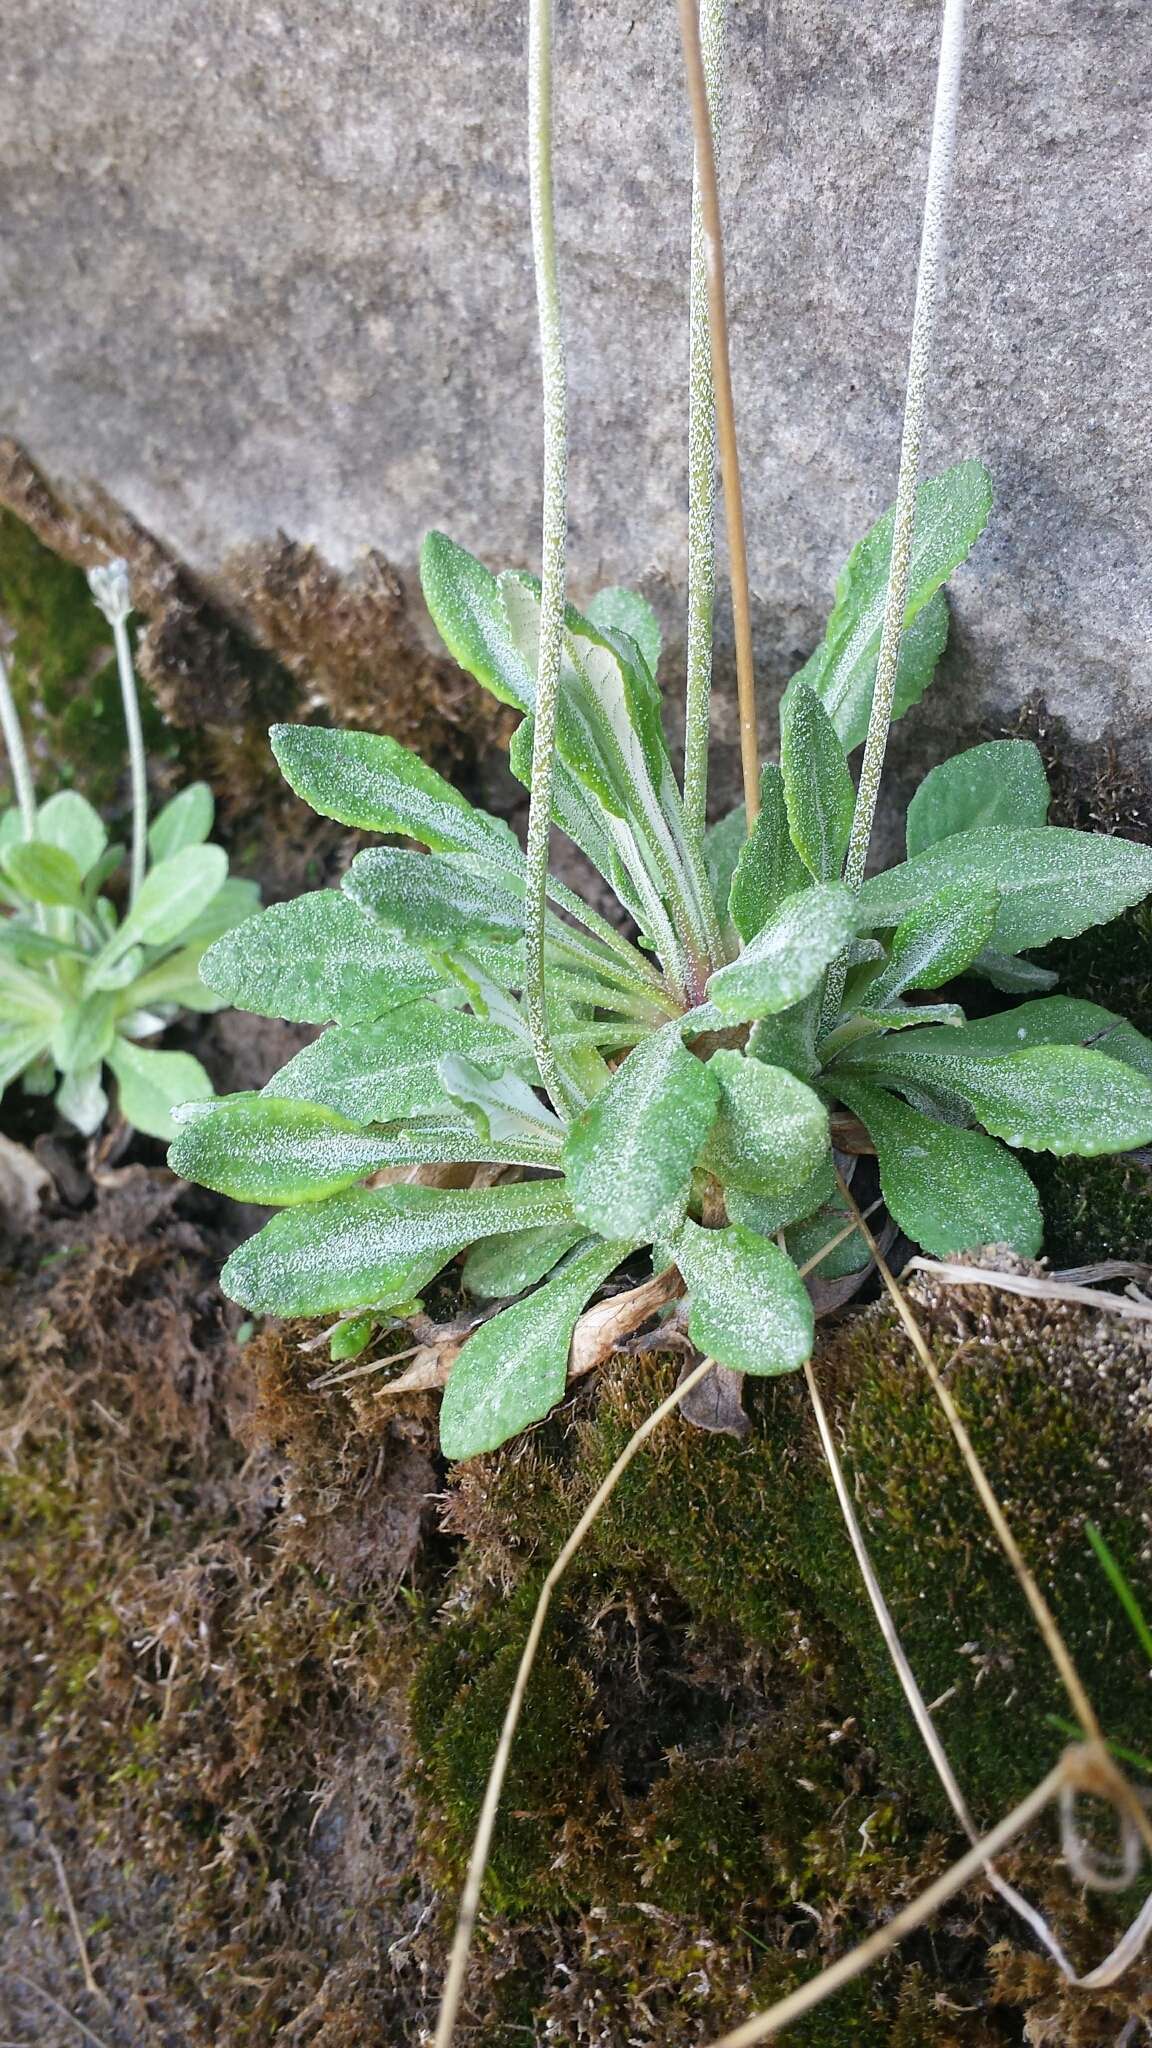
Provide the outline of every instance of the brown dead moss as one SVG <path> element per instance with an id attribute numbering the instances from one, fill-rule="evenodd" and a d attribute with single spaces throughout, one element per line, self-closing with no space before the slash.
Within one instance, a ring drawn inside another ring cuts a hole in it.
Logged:
<path id="1" fill-rule="evenodd" d="M 310 2048 L 393 2048 L 426 2013 L 429 1954 L 400 1747 L 412 1580 L 431 1468 L 411 1433 L 351 1443 L 332 1420 L 313 1439 L 313 1491 L 294 1477 L 286 1451 L 254 1434 L 251 1365 L 215 1281 L 226 1239 L 221 1206 L 139 1166 L 106 1181 L 90 1211 L 51 1210 L 34 1240 L 7 1246 L 0 1276 L 0 1540 L 5 1596 L 0 1606 L 0 1703 L 7 1735 L 4 1804 L 7 1844 L 0 1916 L 0 2031 L 58 2048 L 77 2040 L 77 2018 L 109 2045 L 305 2043 Z M 61 1855 L 101 1994 L 86 1994 L 51 1850 Z"/>

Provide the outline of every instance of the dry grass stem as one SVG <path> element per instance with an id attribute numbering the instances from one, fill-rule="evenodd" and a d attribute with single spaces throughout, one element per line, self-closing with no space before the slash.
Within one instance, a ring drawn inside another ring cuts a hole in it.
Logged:
<path id="1" fill-rule="evenodd" d="M 77 1913 L 63 1859 L 53 1843 L 45 1843 L 54 1868 L 79 1958 L 86 1991 L 99 2001 L 103 2001 L 103 1994 L 94 1976 L 86 1943 Z"/>
<path id="2" fill-rule="evenodd" d="M 1152 1854 L 1152 1821 L 1126 1779 L 1108 1756 L 1100 1723 L 1048 1601 L 1026 1562 L 905 1293 L 893 1276 L 882 1252 L 842 1178 L 837 1175 L 841 1189 L 872 1251 L 886 1288 L 944 1412 L 984 1510 L 1030 1606 L 1053 1663 L 1058 1672 L 1087 1741 L 1100 1756 L 1102 1773 L 1111 1783 L 1111 1795 L 1119 1811 L 1128 1813 Z"/>
<path id="3" fill-rule="evenodd" d="M 731 375 L 722 227 L 714 142 L 701 40 L 698 0 L 679 0 L 679 16 L 694 134 L 696 176 L 707 266 L 708 314 L 718 450 L 723 488 L 736 655 L 742 775 L 749 830 L 758 816 L 760 767 L 744 510 Z"/>
<path id="4" fill-rule="evenodd" d="M 712 1361 L 706 1358 L 638 1427 L 589 1502 L 544 1579 L 517 1672 L 487 1784 L 468 1867 L 434 2038 L 434 2048 L 450 2048 L 462 1996 L 483 1882 L 512 1745 L 535 1657 L 539 1646 L 553 1591 L 622 1477 L 645 1442 L 711 1369 Z"/>
<path id="5" fill-rule="evenodd" d="M 1054 1799 L 1067 1779 L 1077 1752 L 1069 1752 L 1020 1804 L 918 1897 L 854 1949 L 765 2012 L 758 2014 L 711 2043 L 708 2048 L 749 2048 L 776 2035 L 859 1976 L 927 1921 L 987 1866 L 991 1859 L 1027 1828 Z"/>
<path id="6" fill-rule="evenodd" d="M 1130 1296 L 1106 1293 L 1061 1276 L 1046 1277 L 1008 1272 L 915 1256 L 909 1262 L 909 1269 L 924 1271 L 948 1286 L 984 1286 L 1034 1299 L 1064 1301 L 1135 1320 L 1152 1321 L 1152 1304 Z M 1134 1276 L 1149 1269 L 1132 1266 L 1127 1262 L 1115 1262 L 1110 1266 L 1098 1270 L 1098 1278 Z"/>

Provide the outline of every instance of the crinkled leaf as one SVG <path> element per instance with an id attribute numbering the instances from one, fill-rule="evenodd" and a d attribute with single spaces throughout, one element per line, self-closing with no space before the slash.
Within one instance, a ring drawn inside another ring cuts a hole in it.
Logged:
<path id="1" fill-rule="evenodd" d="M 815 1324 L 810 1299 L 791 1260 L 774 1244 L 740 1224 L 710 1231 L 686 1220 L 674 1241 L 674 1255 L 689 1293 L 688 1333 L 700 1350 L 718 1362 L 749 1373 L 769 1376 L 802 1367 L 811 1352 Z"/>
<path id="2" fill-rule="evenodd" d="M 441 1059 L 454 1053 L 500 1068 L 527 1064 L 526 1048 L 504 1026 L 417 1000 L 368 1023 L 334 1026 L 292 1058 L 267 1084 L 264 1095 L 318 1101 L 363 1125 L 447 1106 L 439 1071 Z"/>
<path id="3" fill-rule="evenodd" d="M 148 830 L 148 848 L 151 861 L 157 863 L 173 858 L 189 847 L 203 843 L 208 839 L 214 822 L 215 806 L 211 789 L 205 782 L 196 782 L 179 791 L 157 814 Z"/>
<path id="4" fill-rule="evenodd" d="M 838 734 L 817 695 L 796 681 L 786 693 L 780 707 L 781 773 L 791 842 L 816 881 L 831 882 L 840 877 L 851 833 L 856 795 Z"/>
<path id="5" fill-rule="evenodd" d="M 55 846 L 72 856 L 82 877 L 86 877 L 105 851 L 108 843 L 108 834 L 102 820 L 91 804 L 78 791 L 65 790 L 56 793 L 40 807 L 37 818 L 37 839 Z"/>
<path id="6" fill-rule="evenodd" d="M 908 807 L 906 829 L 907 851 L 910 858 L 949 836 L 992 826 L 1039 827 L 1046 825 L 1051 793 L 1042 758 L 1034 743 L 1016 738 L 977 745 L 933 767 L 916 791 Z"/>
<path id="7" fill-rule="evenodd" d="M 861 990 L 858 1001 L 871 1012 L 886 1005 L 906 991 L 940 987 L 969 968 L 991 936 L 997 914 L 1000 893 L 994 888 L 978 886 L 971 888 L 945 888 L 913 909 L 897 928 L 886 964 Z"/>
<path id="8" fill-rule="evenodd" d="M 882 1190 L 888 1210 L 901 1229 L 926 1252 L 941 1257 L 987 1244 L 1007 1243 L 1025 1257 L 1036 1256 L 1042 1242 L 1043 1224 L 1037 1193 L 1024 1168 L 1000 1145 L 982 1133 L 941 1125 L 877 1087 L 858 1081 L 843 1083 L 843 1100 L 865 1124 L 876 1146 Z"/>
<path id="9" fill-rule="evenodd" d="M 1152 1041 L 1124 1018 L 1095 1003 L 1066 997 L 1052 997 L 1026 1002 L 1009 1011 L 975 1021 L 966 1026 L 965 1043 L 969 1048 L 1011 1051 L 1042 1044 L 1075 1044 L 1090 1047 L 1135 1068 L 1146 1077 L 1152 1080 Z"/>
<path id="10" fill-rule="evenodd" d="M 705 1165 L 724 1186 L 779 1198 L 815 1174 L 829 1152 L 829 1128 L 826 1107 L 812 1090 L 786 1070 L 730 1049 L 721 1049 L 708 1060 L 708 1070 L 720 1085 L 716 1119 L 705 1151 Z"/>
<path id="11" fill-rule="evenodd" d="M 994 826 L 948 837 L 903 864 L 865 882 L 860 899 L 869 925 L 896 926 L 927 897 L 947 888 L 997 888 L 1001 897 L 992 943 L 1005 954 L 1042 945 L 1057 937 L 1073 937 L 1142 900 L 1152 889 L 1152 846 L 1063 828 Z"/>
<path id="12" fill-rule="evenodd" d="M 455 1255 L 478 1238 L 531 1225 L 561 1222 L 570 1212 L 562 1182 L 553 1179 L 487 1189 L 445 1190 L 406 1184 L 348 1191 L 322 1202 L 284 1210 L 229 1258 L 220 1279 L 228 1295 L 257 1314 L 315 1315 L 408 1301 Z"/>
<path id="13" fill-rule="evenodd" d="M 174 1139 L 178 1128 L 172 1113 L 173 1106 L 192 1101 L 206 1101 L 214 1095 L 211 1080 L 198 1060 L 186 1053 L 143 1048 L 119 1036 L 113 1039 L 106 1058 L 118 1081 L 120 1111 L 125 1120 L 141 1132 L 160 1139 Z"/>
<path id="14" fill-rule="evenodd" d="M 945 1100 L 959 1098 L 986 1129 L 1013 1146 L 1090 1156 L 1135 1148 L 1152 1140 L 1152 1081 L 1119 1060 L 1074 1044 L 1039 1043 L 1008 1053 L 988 1049 L 970 1035 L 979 1026 L 906 1032 L 889 1038 L 868 1038 L 846 1049 L 829 1072 L 837 1088 L 844 1073 L 858 1072 L 902 1090 L 922 1091 L 930 1101 L 938 1089 Z"/>
<path id="15" fill-rule="evenodd" d="M 182 1176 L 239 1200 L 279 1206 L 316 1201 L 349 1187 L 392 1162 L 388 1136 L 363 1129 L 323 1104 L 243 1094 L 212 1103 L 189 1121 L 182 1120 L 169 1151 L 169 1166 Z"/>
<path id="16" fill-rule="evenodd" d="M 918 490 L 901 655 L 893 714 L 898 717 L 925 692 L 948 631 L 945 599 L 934 596 L 954 568 L 963 561 L 984 528 L 991 509 L 992 493 L 989 475 L 977 461 L 964 461 L 922 484 Z M 874 685 L 890 565 L 894 512 L 890 508 L 855 548 L 837 582 L 836 600 L 823 641 L 797 679 L 820 696 L 848 753 L 866 737 Z"/>
<path id="17" fill-rule="evenodd" d="M 201 962 L 201 976 L 211 989 L 234 1006 L 260 1015 L 311 1023 L 368 1021 L 438 986 L 440 976 L 425 955 L 398 936 L 387 932 L 344 893 L 335 889 L 312 892 L 270 907 L 217 939 Z"/>
<path id="18" fill-rule="evenodd" d="M 518 1295 L 544 1278 L 562 1258 L 587 1236 L 584 1226 L 576 1221 L 532 1228 L 481 1241 L 472 1248 L 463 1267 L 462 1283 L 466 1291 L 484 1300 L 504 1299 Z"/>
<path id="19" fill-rule="evenodd" d="M 804 999 L 813 989 L 855 931 L 859 920 L 858 899 L 838 884 L 817 884 L 788 898 L 735 961 L 714 973 L 707 984 L 707 997 L 728 1020 L 744 1021 L 778 1014 Z"/>
<path id="20" fill-rule="evenodd" d="M 784 779 L 780 768 L 770 763 L 762 769 L 760 792 L 761 808 L 751 836 L 744 836 L 744 810 L 739 811 L 740 837 L 725 909 L 742 941 L 749 943 L 786 899 L 810 885 L 810 876 L 790 837 Z"/>
<path id="21" fill-rule="evenodd" d="M 5 847 L 0 861 L 3 871 L 18 893 L 26 899 L 52 907 L 76 908 L 83 904 L 82 872 L 73 856 L 61 847 L 38 839 L 32 839 Z"/>
<path id="22" fill-rule="evenodd" d="M 339 731 L 314 726 L 283 724 L 271 727 L 270 740 L 277 763 L 292 789 L 317 812 L 352 827 L 388 834 L 402 834 L 437 852 L 478 855 L 518 869 L 522 864 L 522 852 L 507 824 L 477 809 L 413 751 L 389 736 L 359 731 Z"/>
<path id="23" fill-rule="evenodd" d="M 686 1200 L 692 1172 L 709 1133 L 720 1093 L 715 1075 L 682 1044 L 679 1023 L 651 1035 L 631 1052 L 600 1093 L 573 1121 L 563 1154 L 573 1210 L 580 1220 L 604 1236 L 643 1241 L 673 1206 Z"/>
<path id="24" fill-rule="evenodd" d="M 662 639 L 660 627 L 653 608 L 642 595 L 624 588 L 608 587 L 597 593 L 586 607 L 586 617 L 598 630 L 606 632 L 618 631 L 627 634 L 639 649 L 651 675 L 656 676 L 660 659 Z"/>
<path id="25" fill-rule="evenodd" d="M 596 1242 L 574 1256 L 549 1283 L 480 1327 L 467 1341 L 453 1365 L 440 1413 L 440 1447 L 447 1458 L 462 1459 L 495 1448 L 544 1415 L 564 1395 L 571 1338 L 576 1322 L 593 1293 L 627 1253 L 628 1244 Z"/>
<path id="26" fill-rule="evenodd" d="M 129 943 L 162 945 L 190 935 L 190 927 L 208 909 L 226 881 L 228 868 L 227 855 L 216 845 L 194 845 L 155 865 L 146 875 L 137 896 L 112 942 L 118 954 Z"/>
<path id="27" fill-rule="evenodd" d="M 383 847 L 367 849 L 356 857 L 341 885 L 350 899 L 385 926 L 412 941 L 433 948 L 467 945 L 473 938 L 513 940 L 522 936 L 524 924 L 524 884 L 506 869 L 478 856 L 435 855 Z"/>

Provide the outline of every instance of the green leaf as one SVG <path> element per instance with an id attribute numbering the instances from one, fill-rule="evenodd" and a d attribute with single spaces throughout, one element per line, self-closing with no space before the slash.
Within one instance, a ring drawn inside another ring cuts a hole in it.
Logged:
<path id="1" fill-rule="evenodd" d="M 910 858 L 950 836 L 995 825 L 1036 828 L 1046 825 L 1051 793 L 1040 752 L 1031 741 L 1018 739 L 989 742 L 972 748 L 932 768 L 909 803 L 906 828 L 907 851 Z"/>
<path id="2" fill-rule="evenodd" d="M 661 630 L 653 608 L 642 595 L 620 587 L 608 587 L 596 594 L 586 608 L 586 618 L 603 633 L 620 632 L 627 634 L 639 650 L 652 677 L 656 677 L 659 665 L 662 641 Z"/>
<path id="3" fill-rule="evenodd" d="M 527 712 L 535 700 L 535 676 L 512 637 L 505 606 L 496 578 L 474 557 L 439 532 L 429 532 L 422 547 L 420 569 L 424 597 L 442 640 L 462 667 L 502 702 Z"/>
<path id="4" fill-rule="evenodd" d="M 792 1262 L 776 1245 L 740 1224 L 710 1231 L 686 1220 L 674 1242 L 674 1255 L 689 1292 L 688 1330 L 693 1342 L 708 1356 L 735 1369 L 761 1376 L 799 1369 L 810 1356 L 815 1328 L 810 1298 Z"/>
<path id="5" fill-rule="evenodd" d="M 131 986 L 133 1006 L 150 1007 L 157 1004 L 172 1004 L 204 1014 L 211 1014 L 227 1006 L 225 999 L 207 988 L 200 979 L 200 964 L 204 954 L 198 944 L 168 954 L 144 973 L 140 973 L 140 954 L 127 954 L 121 964 L 125 968 L 135 962 L 136 971 L 116 986 Z"/>
<path id="6" fill-rule="evenodd" d="M 264 1095 L 320 1102 L 363 1126 L 446 1106 L 439 1070 L 441 1059 L 453 1053 L 500 1068 L 518 1065 L 532 1070 L 524 1044 L 502 1026 L 422 1000 L 409 1003 L 372 1022 L 334 1026 L 292 1058 L 267 1084 Z"/>
<path id="7" fill-rule="evenodd" d="M 603 1089 L 572 1123 L 563 1155 L 573 1210 L 580 1220 L 606 1237 L 643 1241 L 675 1205 L 685 1202 L 692 1174 L 715 1116 L 719 1093 L 717 1078 L 682 1044 L 679 1023 L 652 1034 L 631 1052 Z"/>
<path id="8" fill-rule="evenodd" d="M 743 942 L 751 941 L 787 898 L 809 886 L 810 876 L 790 837 L 784 780 L 781 769 L 770 763 L 762 769 L 760 792 L 761 808 L 751 836 L 744 837 L 744 810 L 739 811 L 741 835 L 725 909 Z"/>
<path id="9" fill-rule="evenodd" d="M 442 1058 L 437 1069 L 443 1095 L 460 1106 L 474 1119 L 484 1138 L 507 1142 L 528 1134 L 539 1144 L 549 1144 L 558 1154 L 564 1134 L 564 1126 L 520 1075 L 506 1069 L 490 1075 L 473 1061 L 456 1053 Z"/>
<path id="10" fill-rule="evenodd" d="M 412 1299 L 449 1259 L 483 1236 L 566 1220 L 570 1212 L 562 1181 L 547 1180 L 486 1189 L 444 1190 L 405 1184 L 349 1191 L 319 1203 L 284 1210 L 231 1256 L 220 1277 L 229 1296 L 256 1313 L 303 1316 L 387 1305 Z"/>
<path id="11" fill-rule="evenodd" d="M 512 940 L 522 937 L 524 924 L 523 882 L 503 868 L 474 856 L 435 855 L 382 847 L 369 849 L 356 856 L 341 886 L 350 899 L 388 928 L 432 949 L 465 945 L 477 938 Z"/>
<path id="12" fill-rule="evenodd" d="M 55 1103 L 59 1114 L 84 1136 L 92 1136 L 103 1123 L 108 1111 L 108 1099 L 102 1083 L 102 1066 L 97 1063 L 83 1069 L 78 1069 L 64 1075 L 55 1094 Z"/>
<path id="13" fill-rule="evenodd" d="M 785 1229 L 785 1244 L 788 1255 L 800 1270 L 808 1266 L 817 1281 L 831 1282 L 861 1271 L 870 1262 L 871 1250 L 858 1228 L 843 1235 L 852 1221 L 851 1211 L 836 1185 L 829 1166 L 830 1191 L 817 1209 Z M 824 1248 L 830 1245 L 834 1247 L 826 1253 Z"/>
<path id="14" fill-rule="evenodd" d="M 137 896 L 111 944 L 117 954 L 129 944 L 163 945 L 191 935 L 190 928 L 208 909 L 226 881 L 228 869 L 227 855 L 216 845 L 194 845 L 154 866 L 146 875 Z"/>
<path id="15" fill-rule="evenodd" d="M 56 1065 L 62 1074 L 82 1071 L 102 1063 L 112 1043 L 118 996 L 110 992 L 93 994 L 68 1006 L 52 1040 L 52 1054 Z"/>
<path id="16" fill-rule="evenodd" d="M 83 906 L 82 873 L 75 859 L 62 848 L 37 839 L 33 839 L 7 847 L 0 858 L 0 867 L 22 897 L 53 907 L 77 908 Z"/>
<path id="17" fill-rule="evenodd" d="M 520 870 L 524 856 L 509 826 L 475 807 L 415 753 L 392 738 L 370 732 L 340 731 L 311 726 L 282 724 L 271 727 L 270 739 L 274 755 L 290 787 L 317 812 L 352 827 L 388 834 L 402 834 L 438 852 L 477 855 Z"/>
<path id="18" fill-rule="evenodd" d="M 40 807 L 37 818 L 37 839 L 57 847 L 72 857 L 82 877 L 86 877 L 105 851 L 108 843 L 107 831 L 99 815 L 88 801 L 77 791 L 58 791 Z"/>
<path id="19" fill-rule="evenodd" d="M 175 1138 L 178 1126 L 172 1114 L 173 1107 L 188 1102 L 209 1100 L 214 1095 L 211 1080 L 198 1060 L 186 1053 L 142 1048 L 121 1037 L 115 1037 L 106 1056 L 119 1084 L 119 1107 L 124 1120 L 143 1133 L 161 1139 Z"/>
<path id="20" fill-rule="evenodd" d="M 746 808 L 741 804 L 705 832 L 704 843 L 705 866 L 718 916 L 723 924 L 730 918 L 730 893 L 737 865 L 748 837 Z"/>
<path id="21" fill-rule="evenodd" d="M 819 1070 L 821 1058 L 816 1051 L 816 1034 L 820 1023 L 823 989 L 819 982 L 804 999 L 783 1011 L 754 1023 L 749 1035 L 747 1048 L 749 1055 L 770 1065 L 782 1067 L 803 1081 L 811 1079 Z"/>
<path id="22" fill-rule="evenodd" d="M 760 1236 L 772 1237 L 783 1228 L 809 1216 L 822 1205 L 834 1197 L 836 1188 L 831 1151 L 809 1176 L 773 1193 L 753 1193 L 734 1186 L 725 1188 L 725 1200 L 730 1222 L 743 1224 Z"/>
<path id="23" fill-rule="evenodd" d="M 802 684 L 791 684 L 780 707 L 781 771 L 791 842 L 816 881 L 831 882 L 840 878 L 852 828 L 855 793 L 837 731 L 819 699 Z"/>
<path id="24" fill-rule="evenodd" d="M 898 669 L 894 716 L 900 716 L 924 693 L 947 634 L 947 611 L 944 599 L 934 595 L 955 567 L 963 561 L 985 526 L 992 504 L 991 480 L 979 462 L 964 461 L 922 484 L 918 490 L 904 627 L 905 637 Z M 879 649 L 890 564 L 894 512 L 890 508 L 857 546 L 837 582 L 835 603 L 823 642 L 796 679 L 817 694 L 830 716 L 847 753 L 866 738 Z"/>
<path id="25" fill-rule="evenodd" d="M 790 1008 L 815 989 L 824 973 L 854 933 L 859 922 L 858 899 L 838 884 L 819 884 L 797 893 L 786 901 L 735 961 L 714 973 L 707 984 L 707 998 L 729 1019 L 743 1021 L 771 1016 Z"/>
<path id="26" fill-rule="evenodd" d="M 1057 937 L 1073 937 L 1141 901 L 1152 889 L 1152 847 L 1064 828 L 995 826 L 952 836 L 864 884 L 860 900 L 870 926 L 896 926 L 927 897 L 947 888 L 997 888 L 1001 897 L 994 935 L 994 946 L 1005 954 L 1043 945 Z"/>
<path id="27" fill-rule="evenodd" d="M 1011 994 L 1037 994 L 1053 988 L 1060 978 L 1057 974 L 1032 962 L 1005 954 L 986 947 L 973 964 L 973 973 L 983 976 L 1000 992 Z"/>
<path id="28" fill-rule="evenodd" d="M 1055 997 L 1026 1002 L 1009 1011 L 967 1024 L 964 1042 L 966 1048 L 1008 1052 L 1042 1044 L 1071 1044 L 1085 1046 L 1119 1060 L 1152 1080 L 1152 1042 L 1127 1020 L 1094 1003 L 1066 997 Z"/>
<path id="29" fill-rule="evenodd" d="M 169 1166 L 183 1177 L 240 1200 L 280 1207 L 316 1201 L 345 1189 L 392 1162 L 392 1149 L 386 1135 L 364 1129 L 319 1103 L 242 1094 L 213 1103 L 186 1122 L 182 1118 L 169 1152 Z"/>
<path id="30" fill-rule="evenodd" d="M 334 1019 L 348 1023 L 372 1020 L 439 985 L 440 975 L 423 954 L 396 935 L 387 933 L 339 889 L 306 893 L 290 902 L 274 905 L 218 938 L 201 960 L 201 977 L 215 993 L 239 1009 L 297 1022 L 325 1023 Z"/>
<path id="31" fill-rule="evenodd" d="M 41 1024 L 0 1025 L 0 1095 L 29 1064 L 36 1061 L 47 1047 L 49 1035 L 48 1030 Z"/>
<path id="32" fill-rule="evenodd" d="M 179 935 L 184 946 L 197 943 L 204 946 L 251 917 L 260 907 L 260 890 L 257 882 L 244 878 L 228 876 L 205 907 Z"/>
<path id="33" fill-rule="evenodd" d="M 914 908 L 896 929 L 887 961 L 850 1001 L 874 1013 L 907 991 L 940 987 L 969 968 L 988 941 L 996 921 L 1000 894 L 992 887 L 946 888 Z"/>
<path id="34" fill-rule="evenodd" d="M 831 1083 L 839 1089 L 843 1073 L 860 1072 L 901 1090 L 924 1091 L 929 1099 L 939 1090 L 945 1102 L 958 1097 L 985 1128 L 1014 1146 L 1085 1156 L 1132 1149 L 1152 1141 L 1152 1083 L 1133 1068 L 1104 1054 L 1075 1045 L 1042 1042 L 1008 1053 L 984 1048 L 968 1026 L 957 1029 L 931 1029 L 860 1041 L 846 1050 L 830 1070 Z"/>
<path id="35" fill-rule="evenodd" d="M 543 1279 L 576 1244 L 586 1239 L 587 1234 L 583 1226 L 575 1221 L 529 1229 L 481 1241 L 473 1247 L 463 1267 L 462 1284 L 466 1291 L 482 1299 L 504 1299 L 520 1294 Z"/>
<path id="36" fill-rule="evenodd" d="M 179 791 L 157 814 L 148 830 L 148 849 L 151 862 L 155 864 L 174 858 L 186 850 L 207 840 L 214 824 L 215 806 L 212 791 L 205 782 L 196 782 Z"/>
<path id="37" fill-rule="evenodd" d="M 719 1084 L 719 1106 L 703 1162 L 726 1189 L 732 1187 L 778 1199 L 815 1174 L 829 1153 L 828 1113 L 816 1093 L 787 1071 L 726 1048 L 713 1054 L 707 1065 Z"/>
<path id="38" fill-rule="evenodd" d="M 1034 1257 L 1042 1246 L 1043 1224 L 1037 1193 L 1026 1171 L 1003 1147 L 982 1133 L 941 1125 L 877 1087 L 855 1080 L 842 1086 L 843 1101 L 864 1122 L 876 1147 L 882 1191 L 889 1212 L 902 1230 L 928 1254 L 941 1257 L 987 1244 L 1006 1243 L 1023 1256 Z"/>
<path id="39" fill-rule="evenodd" d="M 331 1334 L 328 1347 L 330 1360 L 334 1363 L 347 1362 L 360 1356 L 372 1340 L 379 1326 L 379 1319 L 370 1314 L 348 1318 L 337 1325 Z"/>
<path id="40" fill-rule="evenodd" d="M 441 1452 L 456 1461 L 495 1448 L 547 1413 L 564 1394 L 570 1346 L 575 1324 L 593 1293 L 627 1253 L 628 1244 L 598 1242 L 573 1257 L 548 1284 L 481 1326 L 465 1344 L 452 1368 L 439 1417 Z"/>

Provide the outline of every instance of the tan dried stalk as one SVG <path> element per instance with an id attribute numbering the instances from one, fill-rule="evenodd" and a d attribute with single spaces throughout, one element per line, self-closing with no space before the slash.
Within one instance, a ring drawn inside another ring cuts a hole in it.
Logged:
<path id="1" fill-rule="evenodd" d="M 744 509 L 731 374 L 722 228 L 714 141 L 701 40 L 698 0 L 677 0 L 694 134 L 695 160 L 707 270 L 707 301 L 718 449 L 723 488 L 736 655 L 742 775 L 749 830 L 758 816 L 760 768 Z"/>

